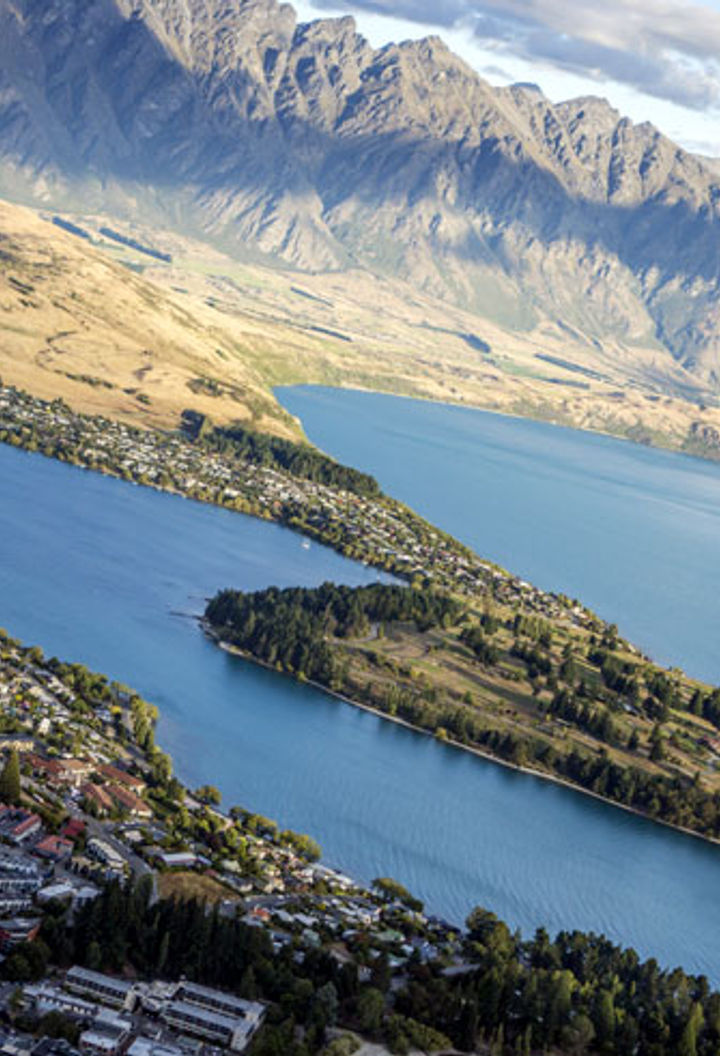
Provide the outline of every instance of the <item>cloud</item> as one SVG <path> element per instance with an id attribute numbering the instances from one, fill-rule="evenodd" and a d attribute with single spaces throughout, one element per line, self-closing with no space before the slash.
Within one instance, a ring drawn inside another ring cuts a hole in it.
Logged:
<path id="1" fill-rule="evenodd" d="M 720 11 L 684 0 L 551 0 L 443 0 L 442 5 L 435 0 L 313 0 L 316 7 L 359 9 L 446 29 L 460 25 L 471 31 L 478 41 L 496 52 L 547 65 L 599 81 L 609 80 L 625 84 L 644 93 L 701 111 L 720 110 Z"/>
<path id="2" fill-rule="evenodd" d="M 515 79 L 508 71 L 501 67 L 493 64 L 492 64 L 481 67 L 480 72 L 485 76 L 495 78 L 507 83 L 511 83 Z"/>

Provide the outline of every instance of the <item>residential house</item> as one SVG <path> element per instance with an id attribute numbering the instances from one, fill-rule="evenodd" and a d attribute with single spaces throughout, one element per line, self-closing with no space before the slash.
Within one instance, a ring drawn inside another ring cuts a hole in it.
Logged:
<path id="1" fill-rule="evenodd" d="M 121 785 L 133 791 L 137 794 L 141 794 L 146 789 L 146 783 L 142 779 L 135 776 L 120 768 L 110 764 L 103 764 L 96 768 L 101 775 L 108 781 Z"/>
<path id="2" fill-rule="evenodd" d="M 86 827 L 85 822 L 78 818 L 71 818 L 63 827 L 61 831 L 61 836 L 67 840 L 74 842 L 84 835 Z"/>
<path id="3" fill-rule="evenodd" d="M 92 838 L 88 843 L 87 851 L 91 857 L 107 866 L 110 871 L 117 874 L 124 874 L 126 866 L 125 858 L 108 842 L 97 838 Z"/>
<path id="4" fill-rule="evenodd" d="M 0 805 L 0 836 L 16 844 L 21 844 L 39 833 L 42 827 L 41 819 L 35 814 L 22 808 L 9 807 L 5 805 Z"/>
<path id="5" fill-rule="evenodd" d="M 6 953 L 20 943 L 31 942 L 37 937 L 40 929 L 41 920 L 37 918 L 18 918 L 0 920 L 0 951 Z"/>
<path id="6" fill-rule="evenodd" d="M 71 857 L 73 850 L 73 843 L 66 839 L 53 835 L 48 835 L 35 845 L 34 852 L 42 857 L 54 862 L 61 862 L 66 860 Z"/>
<path id="7" fill-rule="evenodd" d="M 89 781 L 80 788 L 85 799 L 97 812 L 101 816 L 108 814 L 114 809 L 114 801 L 104 788 Z"/>
<path id="8" fill-rule="evenodd" d="M 119 809 L 133 817 L 149 819 L 153 816 L 152 809 L 134 792 L 118 784 L 111 784 L 107 786 L 106 791 L 112 798 L 114 802 Z"/>

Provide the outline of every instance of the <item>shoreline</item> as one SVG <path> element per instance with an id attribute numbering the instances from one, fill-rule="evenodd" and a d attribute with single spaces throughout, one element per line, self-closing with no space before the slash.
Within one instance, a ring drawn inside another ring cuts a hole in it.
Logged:
<path id="1" fill-rule="evenodd" d="M 430 404 L 440 407 L 463 409 L 508 419 L 512 421 L 534 423 L 583 435 L 596 436 L 619 441 L 634 447 L 680 456 L 707 464 L 720 466 L 720 451 L 715 455 L 686 451 L 681 447 L 667 446 L 656 443 L 633 439 L 629 436 L 598 428 L 587 428 L 547 418 L 484 406 L 480 404 L 457 400 L 444 400 L 420 394 L 410 395 L 383 389 L 366 388 L 362 386 L 309 382 L 301 382 L 293 384 L 274 386 L 271 391 L 276 400 L 285 411 L 297 418 L 303 430 L 303 434 L 307 436 L 302 419 L 289 410 L 276 395 L 276 389 L 324 389 L 389 397 L 410 402 Z"/>
<path id="2" fill-rule="evenodd" d="M 9 447 L 22 451 L 26 454 L 37 454 L 76 469 L 81 469 L 136 486 L 146 487 L 158 493 L 165 493 L 171 496 L 186 499 L 223 510 L 229 513 L 236 513 L 287 529 L 304 539 L 309 539 L 338 553 L 343 554 L 342 550 L 325 541 L 316 534 L 269 513 L 228 506 L 212 498 L 191 495 L 171 484 L 159 484 L 154 481 L 129 480 L 120 473 L 111 468 L 103 466 L 92 466 L 46 454 L 43 450 L 32 451 L 21 444 L 8 444 Z M 605 797 L 570 781 L 565 778 L 530 767 L 519 766 L 475 746 L 464 745 L 449 738 L 442 742 L 472 752 L 482 758 L 522 773 L 552 781 L 575 791 L 579 791 L 611 806 L 619 807 L 639 817 L 662 825 L 675 831 L 701 839 L 709 843 L 720 844 L 720 838 L 705 835 L 689 828 L 651 816 L 636 808 Z M 332 692 L 326 687 L 307 680 L 307 684 L 314 686 L 323 692 L 336 696 L 350 705 L 364 709 L 382 718 L 390 719 L 415 732 L 435 736 L 430 732 L 396 717 L 388 715 L 378 709 Z M 477 560 L 491 569 L 498 569 L 502 575 L 511 579 L 516 578 L 496 564 L 479 557 L 472 549 L 464 544 L 458 544 L 475 556 Z M 365 563 L 380 575 L 385 571 L 377 562 L 370 560 Z M 238 654 L 255 663 L 262 663 L 249 655 L 244 655 L 241 650 Z M 548 593 L 537 588 L 533 588 L 542 596 Z M 444 533 L 429 522 L 425 522 L 437 531 Z M 402 581 L 400 573 L 390 573 Z M 453 406 L 448 404 L 437 403 L 441 406 Z M 646 652 L 642 650 L 642 655 L 647 659 Z M 583 606 L 584 611 L 593 614 Z M 690 679 L 699 682 L 703 680 Z"/>
<path id="3" fill-rule="evenodd" d="M 298 685 L 307 685 L 350 706 L 364 711 L 380 719 L 388 721 L 453 749 L 467 752 L 483 760 L 520 774 L 551 782 L 570 791 L 587 796 L 609 807 L 620 809 L 648 823 L 661 826 L 672 831 L 701 841 L 709 845 L 720 847 L 720 838 L 704 835 L 691 829 L 654 817 L 633 807 L 608 798 L 556 775 L 530 767 L 518 765 L 472 745 L 465 745 L 449 737 L 441 740 L 432 733 L 401 718 L 384 713 L 379 709 L 353 699 L 310 679 L 300 680 L 289 672 L 279 671 L 276 667 L 225 641 L 208 625 L 203 617 L 197 617 L 198 624 L 207 638 L 225 652 L 274 673 L 288 678 Z"/>

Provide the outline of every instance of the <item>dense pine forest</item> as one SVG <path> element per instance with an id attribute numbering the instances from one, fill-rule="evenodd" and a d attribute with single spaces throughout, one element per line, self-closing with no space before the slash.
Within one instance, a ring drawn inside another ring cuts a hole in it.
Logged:
<path id="1" fill-rule="evenodd" d="M 333 687 L 340 685 L 343 679 L 343 666 L 327 640 L 331 637 L 356 638 L 370 634 L 373 624 L 394 621 L 412 621 L 420 629 L 452 624 L 460 618 L 463 608 L 456 600 L 442 594 L 393 585 L 376 584 L 355 588 L 326 583 L 318 588 L 272 588 L 254 593 L 224 590 L 211 600 L 206 609 L 205 616 L 209 624 L 220 631 L 223 639 L 268 664 L 279 664 L 296 675 Z"/>

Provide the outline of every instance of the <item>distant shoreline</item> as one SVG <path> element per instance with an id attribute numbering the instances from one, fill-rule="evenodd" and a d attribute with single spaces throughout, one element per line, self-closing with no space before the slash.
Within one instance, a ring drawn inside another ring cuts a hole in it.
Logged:
<path id="1" fill-rule="evenodd" d="M 275 385 L 272 389 L 273 395 L 283 409 L 297 418 L 306 437 L 305 424 L 300 417 L 288 409 L 276 395 L 279 389 L 323 389 L 380 396 L 412 402 L 430 404 L 440 407 L 467 410 L 504 418 L 512 421 L 543 425 L 582 435 L 603 437 L 625 443 L 632 447 L 679 456 L 715 466 L 720 466 L 720 448 L 716 454 L 687 451 L 680 447 L 667 445 L 641 440 L 605 429 L 575 425 L 550 418 L 515 412 L 505 409 L 487 407 L 480 404 L 463 400 L 441 399 L 419 393 L 410 395 L 385 389 L 374 389 L 355 384 L 350 385 L 312 382 L 301 382 L 294 384 Z"/>

